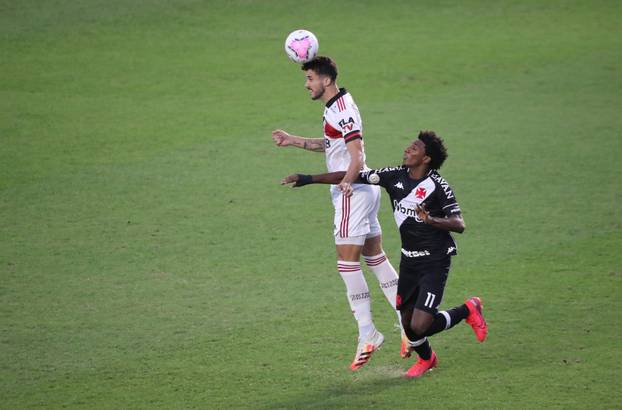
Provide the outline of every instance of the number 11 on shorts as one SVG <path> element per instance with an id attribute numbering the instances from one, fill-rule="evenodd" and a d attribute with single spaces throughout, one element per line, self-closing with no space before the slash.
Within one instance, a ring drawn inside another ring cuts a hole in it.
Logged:
<path id="1" fill-rule="evenodd" d="M 427 291 L 427 296 L 424 305 L 425 306 L 432 309 L 435 298 L 435 294 L 428 292 Z"/>

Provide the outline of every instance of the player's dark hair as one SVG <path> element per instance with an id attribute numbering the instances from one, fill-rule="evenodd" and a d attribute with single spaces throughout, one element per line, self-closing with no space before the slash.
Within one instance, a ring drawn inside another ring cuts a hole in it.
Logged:
<path id="1" fill-rule="evenodd" d="M 337 80 L 336 79 L 338 74 L 336 63 L 330 58 L 325 56 L 317 56 L 309 61 L 303 64 L 301 68 L 303 71 L 312 70 L 319 75 L 327 76 L 330 77 L 333 82 Z"/>
<path id="2" fill-rule="evenodd" d="M 446 147 L 444 146 L 444 142 L 442 138 L 436 135 L 434 131 L 425 130 L 419 132 L 418 138 L 424 143 L 425 147 L 426 155 L 431 158 L 430 164 L 430 168 L 438 170 L 442 165 L 448 156 Z"/>

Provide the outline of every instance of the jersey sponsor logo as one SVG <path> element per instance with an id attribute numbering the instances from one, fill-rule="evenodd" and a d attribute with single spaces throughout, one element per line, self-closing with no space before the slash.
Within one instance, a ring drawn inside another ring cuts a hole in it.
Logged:
<path id="1" fill-rule="evenodd" d="M 404 190 L 404 186 L 403 186 L 402 182 L 397 182 L 394 186 L 394 187 Z"/>
<path id="2" fill-rule="evenodd" d="M 355 124 L 354 118 L 350 117 L 349 118 L 347 121 L 345 119 L 341 119 L 338 124 L 341 128 L 342 128 L 343 132 L 347 132 L 352 131 Z"/>
<path id="3" fill-rule="evenodd" d="M 382 173 L 396 171 L 403 169 L 403 167 L 399 166 L 401 167 L 386 167 L 375 170 L 375 172 L 380 173 Z"/>
<path id="4" fill-rule="evenodd" d="M 453 246 L 449 246 L 451 247 L 448 247 L 447 252 L 447 254 L 449 254 L 455 251 L 457 249 Z"/>
<path id="5" fill-rule="evenodd" d="M 437 182 L 442 188 L 445 194 L 447 199 L 451 199 L 455 197 L 447 181 L 442 177 L 439 174 L 433 173 L 430 176 L 433 180 Z"/>
<path id="6" fill-rule="evenodd" d="M 416 213 L 415 209 L 406 207 L 396 200 L 394 198 L 393 202 L 394 210 L 406 215 L 408 217 L 416 217 Z"/>
<path id="7" fill-rule="evenodd" d="M 398 199 L 393 199 L 392 206 L 393 204 L 394 216 L 398 228 L 409 217 L 413 218 L 417 223 L 421 223 L 424 221 L 416 214 L 416 205 L 422 203 L 435 192 L 436 186 L 433 180 L 427 178 L 421 182 L 409 192 L 408 191 L 410 187 L 406 185 L 405 189 L 408 193 L 406 197 L 402 198 L 398 203 Z"/>
<path id="8" fill-rule="evenodd" d="M 428 250 L 408 251 L 402 248 L 401 251 L 404 256 L 411 258 L 416 258 L 426 256 L 430 256 L 430 252 Z"/>
<path id="9" fill-rule="evenodd" d="M 412 217 L 416 220 L 415 221 L 420 223 L 424 221 L 417 215 L 417 214 L 415 209 L 406 207 L 396 200 L 393 200 L 394 209 L 394 213 L 396 211 L 406 216 L 407 217 Z M 398 227 L 401 223 L 401 221 L 398 225 Z"/>

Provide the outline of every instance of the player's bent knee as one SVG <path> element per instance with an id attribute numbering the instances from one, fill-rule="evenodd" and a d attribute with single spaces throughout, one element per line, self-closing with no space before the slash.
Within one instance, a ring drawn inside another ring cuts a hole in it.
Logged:
<path id="1" fill-rule="evenodd" d="M 434 317 L 430 313 L 421 311 L 417 309 L 411 320 L 410 327 L 414 333 L 421 336 L 425 336 L 426 333 L 429 329 L 432 324 Z"/>
<path id="2" fill-rule="evenodd" d="M 372 237 L 368 237 L 365 241 L 363 246 L 362 253 L 365 256 L 373 256 L 381 254 L 383 252 L 382 247 L 382 237 L 380 233 L 379 235 Z"/>
<path id="3" fill-rule="evenodd" d="M 352 261 L 352 262 L 360 260 L 361 250 L 361 246 L 353 244 L 337 244 L 336 247 L 337 256 L 339 260 L 348 261 Z"/>
<path id="4" fill-rule="evenodd" d="M 412 323 L 410 329 L 411 327 L 412 332 L 421 337 L 425 335 L 428 330 L 430 326 L 430 324 L 424 323 L 425 324 L 417 323 Z"/>

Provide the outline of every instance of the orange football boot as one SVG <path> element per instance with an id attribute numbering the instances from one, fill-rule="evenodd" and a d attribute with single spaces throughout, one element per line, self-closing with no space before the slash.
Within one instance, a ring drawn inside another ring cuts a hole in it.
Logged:
<path id="1" fill-rule="evenodd" d="M 437 357 L 434 351 L 429 360 L 423 360 L 420 356 L 417 361 L 407 372 L 405 376 L 408 378 L 418 378 L 420 377 L 437 366 Z"/>
<path id="2" fill-rule="evenodd" d="M 483 316 L 482 311 L 482 303 L 479 297 L 473 297 L 468 300 L 465 303 L 469 311 L 469 314 L 465 321 L 472 327 L 478 341 L 482 342 L 486 339 L 488 330 L 487 324 Z"/>

